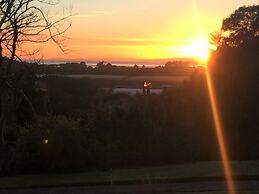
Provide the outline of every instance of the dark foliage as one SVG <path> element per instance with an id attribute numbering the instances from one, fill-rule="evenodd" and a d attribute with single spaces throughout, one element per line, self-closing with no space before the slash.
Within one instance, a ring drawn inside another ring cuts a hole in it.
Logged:
<path id="1" fill-rule="evenodd" d="M 83 62 L 79 63 L 67 63 L 65 64 L 35 65 L 34 70 L 39 74 L 53 74 L 58 75 L 77 74 L 81 74 L 104 75 L 160 75 L 158 76 L 165 75 L 188 75 L 193 72 L 190 66 L 196 65 L 196 62 L 192 60 L 188 61 L 188 60 L 179 61 L 175 60 L 177 61 L 168 62 L 163 66 L 159 66 L 151 68 L 144 68 L 146 67 L 139 68 L 136 64 L 132 67 L 112 65 L 111 63 L 107 63 L 103 61 L 97 63 L 96 67 L 88 66 Z"/>
<path id="2" fill-rule="evenodd" d="M 51 114 L 42 113 L 37 122 L 19 127 L 16 138 L 15 151 L 15 156 L 11 162 L 8 173 L 68 172 L 95 170 L 104 170 L 112 168 L 124 168 L 150 166 L 218 159 L 218 154 L 215 136 L 210 111 L 204 74 L 197 71 L 193 76 L 193 81 L 182 87 L 167 91 L 160 95 L 153 95 L 145 96 L 141 95 L 131 96 L 124 94 L 115 94 L 94 88 L 89 80 L 72 80 L 68 78 L 53 77 L 43 80 L 47 87 L 50 100 L 49 106 Z"/>
<path id="3" fill-rule="evenodd" d="M 191 75 L 191 80 L 182 86 L 166 90 L 160 95 L 138 95 L 115 94 L 110 91 L 103 90 L 95 85 L 92 81 L 85 79 L 72 79 L 64 77 L 46 77 L 37 82 L 37 91 L 33 100 L 39 115 L 37 122 L 31 122 L 29 118 L 26 123 L 22 122 L 12 130 L 12 143 L 5 152 L 5 159 L 1 161 L 1 175 L 32 173 L 53 172 L 71 172 L 97 170 L 107 170 L 111 168 L 124 168 L 150 166 L 220 159 L 208 96 L 207 86 L 203 69 L 197 69 Z M 230 31 L 230 36 L 219 36 L 219 49 L 213 53 L 209 66 L 209 70 L 212 76 L 220 107 L 219 108 L 223 122 L 224 130 L 231 159 L 259 159 L 258 144 L 259 108 L 258 104 L 259 94 L 259 72 L 258 53 L 259 49 L 258 30 L 258 6 L 241 7 L 228 18 L 223 21 L 222 31 Z M 88 71 L 111 72 L 116 72 L 115 68 L 110 64 L 99 63 L 97 68 Z M 129 70 L 142 72 L 144 68 L 135 67 Z M 83 62 L 79 68 L 86 68 Z M 24 109 L 18 115 L 26 114 Z M 167 66 L 176 66 L 168 62 Z M 120 72 L 126 70 L 121 67 Z"/>
<path id="4" fill-rule="evenodd" d="M 259 120 L 259 110 L 258 106 L 259 92 L 259 62 L 258 58 L 259 54 L 259 5 L 242 7 L 237 10 L 228 18 L 223 21 L 222 31 L 230 32 L 229 36 L 220 36 L 221 44 L 217 51 L 213 54 L 210 66 L 210 71 L 213 76 L 215 85 L 216 85 L 218 98 L 220 102 L 221 110 L 229 144 L 232 159 L 258 159 L 259 155 L 256 149 L 259 138 L 258 132 Z"/>

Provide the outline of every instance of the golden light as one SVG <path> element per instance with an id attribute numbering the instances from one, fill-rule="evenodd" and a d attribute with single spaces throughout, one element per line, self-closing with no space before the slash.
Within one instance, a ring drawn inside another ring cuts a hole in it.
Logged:
<path id="1" fill-rule="evenodd" d="M 195 40 L 190 44 L 183 47 L 181 48 L 183 56 L 188 57 L 192 57 L 200 59 L 202 61 L 207 61 L 209 57 L 209 51 L 211 47 L 211 45 L 207 42 L 209 41 L 203 40 Z"/>
<path id="2" fill-rule="evenodd" d="M 49 141 L 48 139 L 44 139 L 43 142 L 44 145 L 46 145 L 50 142 Z"/>
<path id="3" fill-rule="evenodd" d="M 206 76 L 208 89 L 209 97 L 211 105 L 212 113 L 217 136 L 218 143 L 223 165 L 227 186 L 229 194 L 236 194 L 233 176 L 230 163 L 229 162 L 229 158 L 225 140 L 224 135 L 224 130 L 222 126 L 222 123 L 219 112 L 217 98 L 215 90 L 210 73 L 208 68 L 206 68 Z"/>
<path id="4" fill-rule="evenodd" d="M 144 82 L 144 88 L 151 88 L 152 84 L 149 82 Z"/>
<path id="5" fill-rule="evenodd" d="M 198 40 L 187 46 L 183 49 L 184 54 L 189 57 L 197 57 L 204 63 L 205 63 L 206 78 L 208 90 L 208 93 L 210 101 L 212 113 L 213 118 L 216 131 L 217 138 L 220 152 L 220 155 L 222 160 L 223 168 L 227 185 L 228 193 L 231 194 L 236 194 L 235 186 L 234 181 L 233 175 L 231 167 L 229 160 L 229 157 L 227 149 L 226 142 L 224 135 L 224 131 L 222 122 L 220 117 L 220 113 L 216 93 L 210 73 L 208 67 L 207 69 L 207 65 L 209 57 L 210 49 L 214 50 L 217 48 L 214 46 L 209 44 L 208 41 L 202 40 Z M 200 18 L 198 6 L 196 0 L 193 0 L 194 20 L 196 24 L 197 29 L 197 37 L 200 37 L 201 31 Z"/>

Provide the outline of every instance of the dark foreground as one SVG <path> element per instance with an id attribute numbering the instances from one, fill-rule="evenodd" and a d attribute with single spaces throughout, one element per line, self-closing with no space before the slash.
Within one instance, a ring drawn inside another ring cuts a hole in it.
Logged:
<path id="1" fill-rule="evenodd" d="M 48 188 L 38 188 L 24 189 L 20 189 L 0 190 L 0 194 L 105 194 L 118 194 L 129 193 L 133 194 L 134 193 L 141 194 L 145 193 L 149 194 L 154 193 L 158 194 L 159 193 L 197 192 L 226 192 L 226 186 L 225 182 L 221 181 L 205 181 L 203 182 L 196 182 L 174 183 L 148 184 L 121 185 L 101 186 L 68 187 Z M 251 180 L 249 181 L 240 181 L 236 182 L 236 187 L 238 191 L 259 191 L 259 181 Z"/>

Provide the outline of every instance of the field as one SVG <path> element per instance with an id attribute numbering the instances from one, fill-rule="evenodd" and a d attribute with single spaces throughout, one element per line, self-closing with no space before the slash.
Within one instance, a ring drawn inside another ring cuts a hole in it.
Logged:
<path id="1" fill-rule="evenodd" d="M 152 83 L 152 87 L 155 88 L 173 87 L 183 83 L 189 80 L 190 80 L 190 76 L 130 76 L 110 75 L 90 75 L 86 74 L 80 75 L 62 75 L 69 78 L 80 79 L 88 79 L 93 81 L 93 82 L 101 87 L 108 88 L 115 88 L 119 87 L 128 88 L 142 88 L 143 86 L 143 82 L 147 81 Z M 38 75 L 41 76 L 43 75 Z M 51 75 L 54 76 L 56 75 Z"/>

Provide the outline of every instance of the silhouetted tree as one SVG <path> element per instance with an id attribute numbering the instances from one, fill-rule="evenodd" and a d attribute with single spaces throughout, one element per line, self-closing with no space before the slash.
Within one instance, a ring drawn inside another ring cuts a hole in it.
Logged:
<path id="1" fill-rule="evenodd" d="M 258 85 L 259 63 L 258 56 L 259 52 L 259 5 L 241 7 L 223 21 L 221 32 L 216 33 L 213 37 L 214 42 L 218 45 L 217 51 L 212 54 L 212 58 L 209 66 L 214 82 L 216 88 L 224 125 L 226 128 L 227 137 L 233 159 L 249 159 L 258 157 L 253 150 L 254 149 L 253 145 L 258 141 L 258 132 L 257 127 L 259 123 L 257 118 L 259 114 L 258 103 L 259 89 Z M 253 135 L 247 135 L 248 133 Z"/>
<path id="2" fill-rule="evenodd" d="M 214 42 L 221 47 L 226 47 L 224 46 L 233 47 L 239 47 L 252 41 L 257 40 L 258 42 L 259 34 L 259 5 L 255 5 L 251 6 L 245 6 L 241 7 L 238 9 L 227 18 L 223 20 L 221 31 L 216 33 L 214 36 Z"/>
<path id="3" fill-rule="evenodd" d="M 105 62 L 103 61 L 97 63 L 97 68 L 99 69 L 103 69 L 105 66 Z"/>
<path id="4" fill-rule="evenodd" d="M 5 144 L 5 132 L 10 124 L 14 124 L 14 119 L 13 119 L 15 112 L 24 100 L 32 112 L 35 112 L 32 104 L 28 96 L 25 92 L 25 80 L 32 72 L 28 66 L 22 61 L 21 57 L 24 53 L 20 47 L 25 43 L 43 43 L 51 40 L 58 45 L 61 50 L 64 51 L 62 43 L 64 39 L 61 35 L 64 34 L 71 24 L 70 23 L 66 24 L 65 21 L 70 15 L 62 18 L 55 21 L 51 21 L 48 15 L 48 11 L 40 7 L 47 6 L 56 6 L 60 1 L 48 0 L 3 0 L 0 4 L 0 94 L 1 104 L 0 131 L 1 135 L 0 144 Z M 19 65 L 24 66 L 24 71 L 17 73 L 15 66 L 14 68 L 15 61 L 20 61 Z"/>

